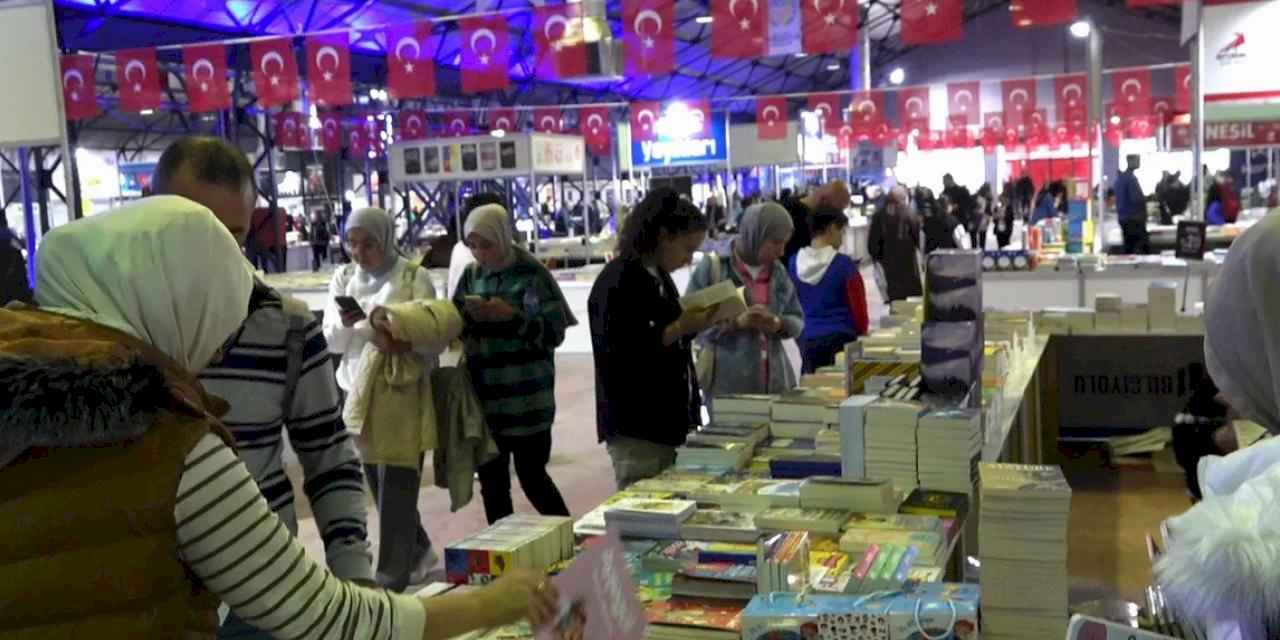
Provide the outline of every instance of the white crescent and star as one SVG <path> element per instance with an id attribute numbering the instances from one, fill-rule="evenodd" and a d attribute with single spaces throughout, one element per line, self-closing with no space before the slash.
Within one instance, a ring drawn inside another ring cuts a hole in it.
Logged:
<path id="1" fill-rule="evenodd" d="M 539 122 L 539 126 L 543 129 L 549 131 L 556 129 L 556 121 L 555 117 L 548 115 L 541 117 Z"/>
<path id="2" fill-rule="evenodd" d="M 333 46 L 324 46 L 319 49 L 316 54 L 315 59 L 316 68 L 321 70 L 325 82 L 331 82 L 334 77 L 333 71 L 339 69 L 341 64 L 338 52 Z M 324 64 L 324 60 L 332 57 L 333 63 L 332 69 L 327 69 Z"/>
<path id="3" fill-rule="evenodd" d="M 761 114 L 766 121 L 770 123 L 776 122 L 780 116 L 780 110 L 774 105 L 767 105 L 762 110 Z"/>
<path id="4" fill-rule="evenodd" d="M 641 109 L 636 116 L 636 121 L 642 125 L 646 129 L 651 129 L 656 117 L 652 110 L 648 109 Z"/>
<path id="5" fill-rule="evenodd" d="M 838 0 L 838 4 L 834 12 L 823 14 L 823 20 L 826 25 L 834 25 L 838 18 L 837 14 L 843 11 L 845 0 Z M 812 0 L 812 4 L 816 13 L 822 14 L 822 0 Z"/>
<path id="6" fill-rule="evenodd" d="M 277 63 L 280 67 L 279 72 L 282 73 L 285 67 L 284 60 L 280 53 L 275 51 L 271 51 L 262 56 L 260 63 L 260 68 L 262 72 L 270 77 L 270 84 L 275 85 L 279 85 L 279 74 L 273 74 L 267 68 L 269 63 L 273 61 Z"/>
<path id="7" fill-rule="evenodd" d="M 71 92 L 69 94 L 72 101 L 80 101 L 79 91 L 84 85 L 84 78 L 82 73 L 75 68 L 66 70 L 63 74 L 63 86 Z M 77 82 L 77 87 L 73 88 L 68 85 L 68 80 L 74 78 Z"/>
<path id="8" fill-rule="evenodd" d="M 738 15 L 736 11 L 736 6 L 742 0 L 729 0 L 728 10 L 731 16 L 736 18 Z M 751 29 L 751 20 L 744 16 L 740 22 L 741 29 L 745 31 Z M 752 7 L 752 11 L 750 15 L 754 16 L 758 15 L 759 9 L 758 0 L 750 0 Z"/>
<path id="9" fill-rule="evenodd" d="M 139 60 L 131 60 L 125 65 L 124 76 L 125 82 L 133 82 L 132 88 L 134 92 L 138 92 L 142 90 L 141 80 L 145 80 L 147 76 L 147 70 L 145 65 Z M 136 81 L 132 80 L 131 73 L 136 69 L 141 72 L 141 77 Z"/>
<path id="10" fill-rule="evenodd" d="M 562 14 L 555 14 L 548 17 L 543 26 L 543 34 L 547 42 L 551 44 L 556 51 L 560 51 L 563 47 L 563 39 L 568 33 L 568 20 L 566 16 Z M 553 27 L 559 25 L 561 29 L 559 38 L 553 36 L 551 32 Z"/>
<path id="11" fill-rule="evenodd" d="M 509 118 L 505 115 L 500 117 L 495 120 L 494 125 L 497 129 L 508 130 L 512 128 L 512 124 Z"/>
<path id="12" fill-rule="evenodd" d="M 1022 88 L 1015 88 L 1009 94 L 1009 102 L 1015 105 L 1019 110 L 1023 110 L 1026 104 L 1029 100 L 1029 94 L 1027 90 Z M 1021 99 L 1016 99 L 1021 95 Z"/>
<path id="13" fill-rule="evenodd" d="M 1001 117 L 997 116 L 993 116 L 987 120 L 987 127 L 992 129 L 997 128 L 1003 128 L 1003 122 Z"/>
<path id="14" fill-rule="evenodd" d="M 1124 81 L 1121 86 L 1121 94 L 1125 96 L 1129 102 L 1134 102 L 1141 94 L 1143 87 L 1142 82 L 1134 78 L 1131 78 Z M 1133 93 L 1128 92 L 1131 85 L 1135 88 Z"/>
<path id="15" fill-rule="evenodd" d="M 422 51 L 416 37 L 406 36 L 399 39 L 396 44 L 394 50 L 395 57 L 399 60 L 414 59 L 419 58 Z M 404 53 L 404 49 L 411 48 L 414 52 L 407 57 Z"/>
<path id="16" fill-rule="evenodd" d="M 643 43 L 646 48 L 652 48 L 656 45 L 653 37 L 663 32 L 664 22 L 659 13 L 651 9 L 646 9 L 638 12 L 633 22 L 633 29 L 636 34 L 643 36 Z M 653 33 L 646 33 L 643 28 L 644 23 L 650 21 L 655 25 Z"/>
<path id="17" fill-rule="evenodd" d="M 406 120 L 406 130 L 416 133 L 420 133 L 422 129 L 422 120 L 420 116 L 416 114 L 411 114 Z"/>
<path id="18" fill-rule="evenodd" d="M 457 133 L 461 133 L 465 132 L 466 128 L 466 123 L 460 118 L 454 118 L 450 123 L 450 130 Z"/>
<path id="19" fill-rule="evenodd" d="M 1073 83 L 1063 86 L 1062 93 L 1062 97 L 1065 98 L 1070 106 L 1075 106 L 1079 100 L 1083 97 L 1083 91 L 1080 85 Z"/>
<path id="20" fill-rule="evenodd" d="M 332 139 L 337 137 L 337 129 L 338 125 L 336 119 L 326 119 L 322 125 L 325 137 Z"/>
<path id="21" fill-rule="evenodd" d="M 920 110 L 924 108 L 924 101 L 918 96 L 912 96 L 906 100 L 904 107 L 905 106 L 912 117 L 919 117 Z M 918 105 L 914 108 L 911 108 L 913 104 Z"/>
<path id="22" fill-rule="evenodd" d="M 604 125 L 604 119 L 599 113 L 591 113 L 587 119 L 587 125 L 593 129 L 593 131 L 598 131 L 599 128 Z"/>
<path id="23" fill-rule="evenodd" d="M 487 28 L 482 28 L 475 31 L 471 36 L 469 44 L 472 51 L 477 57 L 481 65 L 487 66 L 489 63 L 489 54 L 495 51 L 497 44 L 497 38 L 493 31 Z M 489 44 L 483 53 L 477 45 L 480 40 L 488 40 Z"/>
<path id="24" fill-rule="evenodd" d="M 959 111 L 967 111 L 967 104 L 972 104 L 973 100 L 972 92 L 967 89 L 962 89 L 957 91 L 953 99 L 953 103 L 957 106 Z"/>

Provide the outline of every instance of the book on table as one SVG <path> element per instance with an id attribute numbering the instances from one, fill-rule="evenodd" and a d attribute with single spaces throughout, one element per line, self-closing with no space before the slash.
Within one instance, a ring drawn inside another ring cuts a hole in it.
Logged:
<path id="1" fill-rule="evenodd" d="M 674 573 L 693 565 L 723 563 L 739 565 L 748 565 L 756 562 L 756 545 L 752 543 L 739 543 L 690 540 L 658 541 L 653 549 L 640 558 L 640 566 L 646 571 Z"/>
<path id="2" fill-rule="evenodd" d="M 714 396 L 712 400 L 713 413 L 713 422 L 720 413 L 763 417 L 763 422 L 768 422 L 771 414 L 771 406 L 776 396 L 764 394 L 729 394 Z"/>
<path id="3" fill-rule="evenodd" d="M 772 421 L 769 426 L 770 435 L 775 439 L 784 438 L 791 438 L 813 440 L 827 427 L 825 422 L 792 422 Z"/>
<path id="4" fill-rule="evenodd" d="M 942 535 L 934 532 L 906 531 L 883 529 L 848 529 L 840 538 L 840 549 L 851 554 L 863 553 L 872 545 L 878 545 L 882 548 L 890 545 L 913 548 L 916 552 L 915 560 L 918 564 L 930 566 L 940 566 L 944 564 L 942 556 L 946 549 Z"/>
<path id="5" fill-rule="evenodd" d="M 753 449 L 769 437 L 770 432 L 767 421 L 751 424 L 719 424 L 715 423 L 700 428 L 688 436 L 687 442 L 692 443 L 721 444 L 736 443 L 743 444 Z"/>
<path id="6" fill-rule="evenodd" d="M 813 439 L 771 437 L 762 443 L 756 450 L 756 454 L 773 458 L 796 457 L 802 457 L 814 454 L 816 445 Z"/>
<path id="7" fill-rule="evenodd" d="M 812 533 L 833 536 L 838 536 L 841 528 L 848 518 L 849 513 L 845 511 L 829 509 L 771 508 L 756 514 L 755 525 L 764 532 L 777 531 L 807 531 Z"/>
<path id="8" fill-rule="evenodd" d="M 715 311 L 710 320 L 712 324 L 735 319 L 748 309 L 745 300 L 744 288 L 735 286 L 733 280 L 725 279 L 713 285 L 687 294 L 681 300 L 682 309 L 693 311 L 703 310 L 715 307 Z"/>
<path id="9" fill-rule="evenodd" d="M 668 600 L 651 602 L 646 605 L 646 613 L 649 624 L 647 640 L 737 640 L 741 631 L 741 615 L 745 603 L 740 601 L 677 597 L 673 596 Z"/>
<path id="10" fill-rule="evenodd" d="M 947 533 L 943 519 L 937 516 L 925 515 L 915 515 L 891 513 L 867 513 L 853 512 L 844 527 L 846 531 L 853 529 L 904 531 L 934 533 L 946 540 Z"/>
<path id="11" fill-rule="evenodd" d="M 906 499 L 898 509 L 900 513 L 918 515 L 932 515 L 940 517 L 963 520 L 968 513 L 969 505 L 969 499 L 966 494 L 923 489 L 916 489 Z"/>
<path id="12" fill-rule="evenodd" d="M 696 503 L 688 500 L 664 500 L 626 499 L 613 504 L 605 513 L 605 521 L 609 528 L 617 528 L 623 536 L 652 538 L 677 538 L 680 534 L 680 526 L 696 509 Z"/>
<path id="13" fill-rule="evenodd" d="M 617 534 L 611 533 L 586 549 L 563 571 L 551 579 L 559 593 L 560 611 L 555 622 L 537 631 L 538 640 L 549 640 L 577 633 L 579 638 L 608 638 L 620 640 L 643 640 L 648 619 L 639 600 L 622 552 L 623 546 Z"/>
<path id="14" fill-rule="evenodd" d="M 683 522 L 680 529 L 681 537 L 685 539 L 732 542 L 754 542 L 761 535 L 755 526 L 753 514 L 748 513 L 714 509 L 698 509 Z"/>
<path id="15" fill-rule="evenodd" d="M 632 488 L 618 492 L 606 499 L 599 505 L 581 516 L 573 525 L 572 533 L 576 536 L 597 536 L 604 535 L 607 530 L 607 524 L 605 518 L 605 512 L 616 503 L 629 499 L 671 499 L 676 497 L 675 493 L 668 491 L 642 491 L 634 490 L 634 484 Z"/>
<path id="16" fill-rule="evenodd" d="M 776 534 L 763 539 L 758 544 L 757 559 L 758 573 L 757 590 L 762 593 L 785 591 L 794 592 L 803 591 L 808 585 L 810 574 L 810 538 L 808 533 L 801 531 L 789 531 Z"/>
<path id="17" fill-rule="evenodd" d="M 814 476 L 803 481 L 800 488 L 800 500 L 802 508 L 835 509 L 868 513 L 894 513 L 897 509 L 897 495 L 891 482 L 883 479 L 857 479 L 829 476 Z"/>

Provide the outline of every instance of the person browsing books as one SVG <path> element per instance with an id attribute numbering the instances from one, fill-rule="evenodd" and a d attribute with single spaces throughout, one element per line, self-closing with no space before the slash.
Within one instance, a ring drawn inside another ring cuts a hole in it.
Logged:
<path id="1" fill-rule="evenodd" d="M 798 341 L 802 357 L 802 373 L 809 374 L 822 367 L 834 364 L 835 354 L 843 350 L 845 345 L 867 332 L 869 323 L 865 286 L 856 261 L 838 251 L 849 221 L 843 211 L 823 207 L 817 211 L 810 222 L 812 243 L 793 257 L 789 265 L 789 271 L 794 281 L 805 318 L 804 329 Z"/>
<path id="2" fill-rule="evenodd" d="M 712 286 L 726 279 L 743 288 L 745 301 L 749 308 L 736 317 L 703 331 L 700 337 L 704 349 L 711 349 L 710 366 L 704 369 L 706 379 L 703 390 L 713 397 L 717 395 L 757 393 L 778 393 L 793 388 L 797 381 L 795 372 L 783 348 L 783 339 L 798 337 L 803 330 L 805 321 L 795 287 L 780 259 L 793 232 L 792 220 L 786 209 L 773 201 L 751 206 L 744 214 L 738 237 L 733 241 L 729 255 L 709 255 L 699 263 L 691 277 L 688 288 L 690 293 Z"/>
<path id="3" fill-rule="evenodd" d="M 674 465 L 677 447 L 684 444 L 688 431 L 700 423 L 701 396 L 694 373 L 691 351 L 692 337 L 709 326 L 717 307 L 683 310 L 671 273 L 691 263 L 693 254 L 706 238 L 707 222 L 694 205 L 681 200 L 673 190 L 659 189 L 650 192 L 629 215 L 619 237 L 616 256 L 602 271 L 592 287 L 588 304 L 595 371 L 597 436 L 607 446 L 619 490 Z"/>
<path id="4" fill-rule="evenodd" d="M 527 251 L 514 243 L 512 224 L 508 212 L 499 205 L 484 205 L 469 213 L 462 236 L 477 261 L 465 270 L 452 298 L 465 319 L 464 352 L 472 383 L 484 410 L 486 423 L 499 449 L 499 455 L 479 469 L 482 496 L 489 524 L 513 513 L 510 474 L 512 461 L 525 495 L 541 515 L 569 516 L 568 508 L 546 468 L 552 448 L 552 425 L 556 415 L 554 350 L 564 341 L 567 328 L 578 324 L 552 274 Z"/>

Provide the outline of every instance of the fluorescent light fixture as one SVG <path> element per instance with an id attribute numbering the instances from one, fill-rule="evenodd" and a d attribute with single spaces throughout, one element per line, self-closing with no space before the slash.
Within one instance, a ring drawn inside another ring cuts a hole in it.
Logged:
<path id="1" fill-rule="evenodd" d="M 1071 35 L 1079 39 L 1084 39 L 1090 37 L 1092 28 L 1090 23 L 1086 20 L 1076 20 L 1069 28 Z"/>
<path id="2" fill-rule="evenodd" d="M 797 58 L 803 58 L 807 56 L 807 53 L 803 52 L 798 52 L 793 55 Z"/>
<path id="3" fill-rule="evenodd" d="M 708 24 L 713 22 L 713 17 L 709 15 L 705 16 L 699 16 L 694 19 L 697 24 Z"/>
<path id="4" fill-rule="evenodd" d="M 901 67 L 897 67 L 892 70 L 889 75 L 889 82 L 894 85 L 901 85 L 905 80 L 905 70 Z"/>
<path id="5" fill-rule="evenodd" d="M 840 64 L 838 62 L 832 63 L 827 65 L 827 70 L 832 71 L 839 71 L 841 68 Z"/>
<path id="6" fill-rule="evenodd" d="M 506 131 L 501 129 L 491 130 L 490 133 L 491 136 L 497 138 L 502 138 L 506 136 Z"/>
<path id="7" fill-rule="evenodd" d="M 144 109 L 139 112 L 139 114 L 145 116 L 154 114 L 154 110 L 152 109 Z"/>

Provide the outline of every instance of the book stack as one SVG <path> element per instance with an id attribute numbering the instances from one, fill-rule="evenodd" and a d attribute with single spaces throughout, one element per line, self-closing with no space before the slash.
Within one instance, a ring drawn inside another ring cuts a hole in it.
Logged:
<path id="1" fill-rule="evenodd" d="M 811 540 L 809 552 L 809 585 L 815 592 L 828 593 L 848 593 L 851 586 L 855 587 L 860 583 L 854 580 L 854 563 L 849 555 L 839 550 L 837 542 L 831 540 Z"/>
<path id="2" fill-rule="evenodd" d="M 839 407 L 839 432 L 842 477 L 860 479 L 866 477 L 866 468 L 865 449 L 866 445 L 865 430 L 865 416 L 867 407 L 877 400 L 877 395 L 854 395 L 842 402 Z"/>
<path id="3" fill-rule="evenodd" d="M 930 253 L 926 260 L 924 325 L 921 334 L 921 363 L 924 387 L 930 394 L 965 401 L 967 406 L 979 407 L 985 343 L 982 286 L 982 252 L 967 250 L 941 250 Z"/>
<path id="4" fill-rule="evenodd" d="M 967 494 L 947 492 L 924 489 L 915 489 L 898 508 L 899 513 L 913 515 L 931 515 L 941 518 L 962 521 L 967 515 L 970 502 Z"/>
<path id="5" fill-rule="evenodd" d="M 761 540 L 758 545 L 757 558 L 757 589 L 759 593 L 786 592 L 802 592 L 808 584 L 810 574 L 809 533 L 793 531 L 775 534 Z"/>
<path id="6" fill-rule="evenodd" d="M 753 447 L 744 442 L 712 443 L 694 441 L 676 449 L 677 456 L 675 465 L 677 469 L 689 471 L 703 471 L 716 474 L 738 471 L 746 467 L 753 455 Z"/>
<path id="7" fill-rule="evenodd" d="M 848 519 L 849 515 L 847 511 L 827 509 L 779 508 L 770 508 L 755 515 L 755 525 L 763 532 L 804 531 L 823 536 L 838 537 L 843 525 Z"/>
<path id="8" fill-rule="evenodd" d="M 685 539 L 730 542 L 754 542 L 759 538 L 759 533 L 755 526 L 753 516 L 749 513 L 711 509 L 698 509 L 683 522 L 680 529 L 680 537 Z"/>
<path id="9" fill-rule="evenodd" d="M 644 479 L 633 484 L 627 488 L 628 491 L 645 492 L 665 492 L 675 494 L 679 496 L 687 495 L 691 492 L 696 491 L 704 485 L 716 481 L 718 478 L 716 474 L 690 472 L 673 469 L 668 469 L 656 477 Z"/>
<path id="10" fill-rule="evenodd" d="M 937 516 L 900 514 L 868 513 L 862 513 L 854 512 L 844 526 L 846 531 L 855 529 L 918 532 L 933 533 L 947 540 L 947 530 L 943 519 Z"/>
<path id="11" fill-rule="evenodd" d="M 670 599 L 650 602 L 646 606 L 646 614 L 649 625 L 645 636 L 646 640 L 739 640 L 741 629 L 741 617 L 743 606 L 742 601 L 671 597 Z"/>
<path id="12" fill-rule="evenodd" d="M 770 422 L 771 406 L 774 396 L 759 394 L 740 394 L 719 396 L 714 397 L 711 404 L 712 408 L 712 423 L 724 425 L 753 425 Z"/>
<path id="13" fill-rule="evenodd" d="M 684 540 L 665 541 L 667 542 L 648 541 L 652 547 L 640 557 L 640 566 L 644 571 L 666 573 L 675 573 L 700 564 L 734 564 L 738 565 L 755 564 L 757 559 L 757 546 L 754 541 L 750 543 L 731 543 Z"/>
<path id="14" fill-rule="evenodd" d="M 769 465 L 771 477 L 779 479 L 803 479 L 815 476 L 838 476 L 841 472 L 841 463 L 839 455 L 822 455 L 815 454 L 801 458 L 780 457 L 771 459 Z"/>
<path id="15" fill-rule="evenodd" d="M 1067 527 L 1070 510 L 1071 490 L 1058 466 L 1050 466 L 983 463 L 980 467 L 981 484 L 979 544 L 982 551 L 983 633 L 986 639 L 1064 637 L 1067 619 Z"/>
<path id="16" fill-rule="evenodd" d="M 484 584 L 513 569 L 522 568 L 544 571 L 551 565 L 573 556 L 573 522 L 572 518 L 520 515 L 513 515 L 499 521 L 487 528 L 445 548 L 446 581 L 455 584 Z"/>
<path id="17" fill-rule="evenodd" d="M 573 534 L 577 536 L 603 536 L 607 530 L 607 525 L 605 519 L 605 512 L 615 504 L 628 499 L 651 499 L 662 500 L 675 498 L 676 494 L 669 491 L 641 491 L 630 489 L 618 492 L 606 499 L 599 505 L 579 518 L 573 527 Z"/>
<path id="18" fill-rule="evenodd" d="M 864 554 L 872 545 L 878 545 L 882 550 L 894 546 L 906 547 L 913 550 L 913 564 L 928 566 L 943 566 L 945 562 L 946 545 L 943 534 L 933 531 L 913 531 L 873 528 L 850 528 L 841 536 L 839 545 L 841 550 L 852 555 Z"/>
<path id="19" fill-rule="evenodd" d="M 897 494 L 892 483 L 888 480 L 876 479 L 858 479 L 828 476 L 819 476 L 806 479 L 800 486 L 800 506 L 807 509 L 827 509 L 873 513 L 894 513 L 898 507 Z"/>
<path id="20" fill-rule="evenodd" d="M 1123 320 L 1122 313 L 1124 304 L 1122 297 L 1116 294 L 1100 293 L 1095 296 L 1095 329 L 1098 334 L 1117 334 L 1122 333 Z"/>
<path id="21" fill-rule="evenodd" d="M 977 466 L 981 458 L 984 436 L 982 424 L 982 413 L 976 409 L 946 409 L 931 411 L 920 418 L 917 434 L 918 440 L 918 464 L 920 487 L 972 495 L 977 481 Z"/>
<path id="22" fill-rule="evenodd" d="M 912 402 L 878 400 L 865 408 L 865 476 L 870 478 L 889 479 L 899 492 L 907 493 L 918 486 L 917 460 L 918 456 L 917 433 L 919 417 L 924 411 L 923 405 Z"/>
<path id="23" fill-rule="evenodd" d="M 1149 332 L 1172 333 L 1177 329 L 1177 294 L 1178 286 L 1177 282 L 1158 281 L 1150 284 L 1148 290 L 1148 299 L 1147 308 Z"/>
<path id="24" fill-rule="evenodd" d="M 749 563 L 734 563 L 726 562 L 698 563 L 682 567 L 672 578 L 672 595 L 699 598 L 749 600 L 755 595 L 757 587 L 758 566 L 753 560 Z"/>
<path id="25" fill-rule="evenodd" d="M 667 539 L 679 538 L 682 523 L 696 511 L 696 503 L 688 500 L 625 499 L 612 504 L 605 512 L 605 520 L 608 528 L 616 529 L 624 536 L 633 537 Z"/>
<path id="26" fill-rule="evenodd" d="M 822 455 L 840 457 L 842 454 L 841 445 L 841 441 L 839 425 L 835 425 L 831 427 L 822 429 L 814 439 L 815 445 L 815 454 Z"/>
<path id="27" fill-rule="evenodd" d="M 753 450 L 762 442 L 770 436 L 767 421 L 752 425 L 742 424 L 727 425 L 723 424 L 715 424 L 704 426 L 688 436 L 687 444 L 742 444 Z"/>

